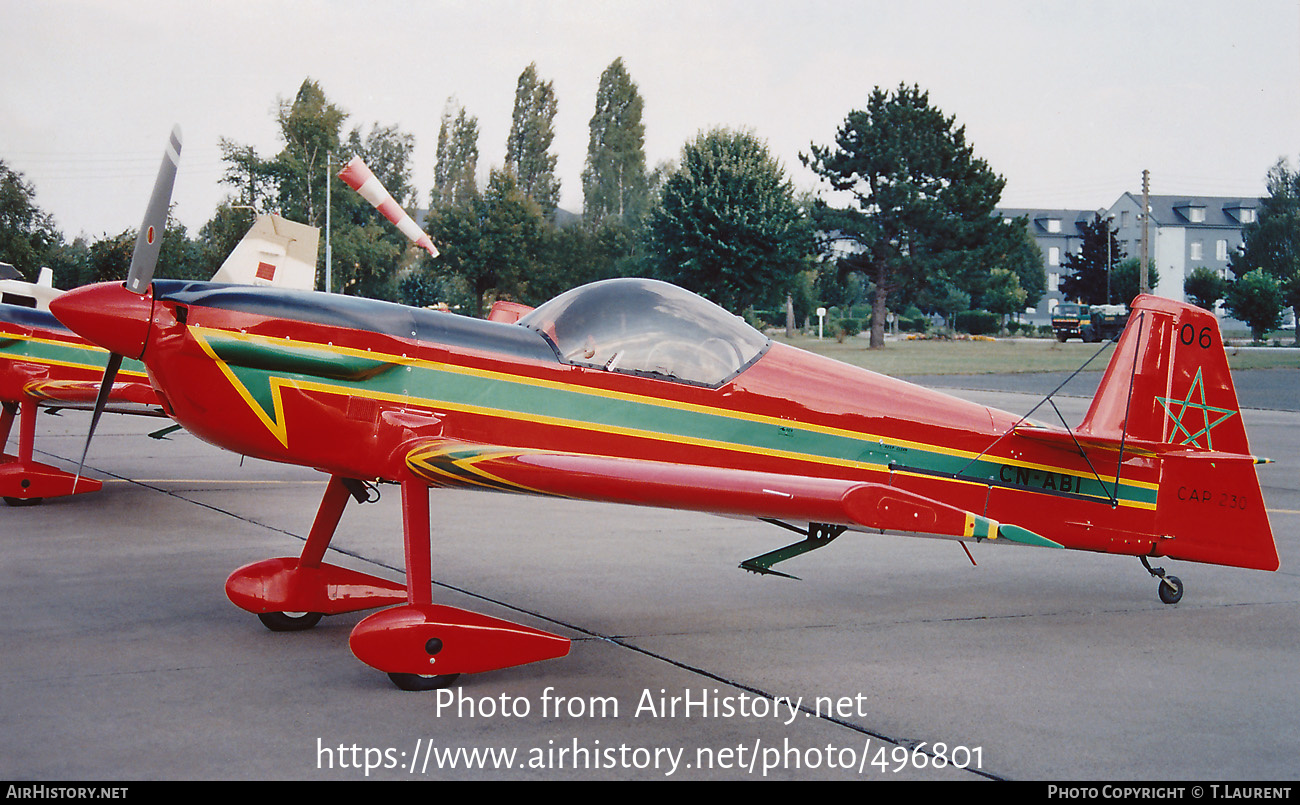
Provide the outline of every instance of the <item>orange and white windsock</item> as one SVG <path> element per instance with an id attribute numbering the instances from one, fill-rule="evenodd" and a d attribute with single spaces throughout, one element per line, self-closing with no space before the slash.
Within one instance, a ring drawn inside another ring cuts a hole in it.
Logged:
<path id="1" fill-rule="evenodd" d="M 387 190 L 359 156 L 355 156 L 339 174 L 340 178 L 376 208 L 405 235 L 417 245 L 425 249 L 435 258 L 439 254 L 430 237 L 422 231 L 408 213 L 400 207 Z"/>

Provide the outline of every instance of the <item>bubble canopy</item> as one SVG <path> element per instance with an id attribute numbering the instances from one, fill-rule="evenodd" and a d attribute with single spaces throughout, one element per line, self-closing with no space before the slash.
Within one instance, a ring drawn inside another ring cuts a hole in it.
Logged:
<path id="1" fill-rule="evenodd" d="M 664 282 L 638 278 L 620 278 L 597 282 L 567 291 L 522 317 L 519 324 L 539 332 L 553 345 L 561 359 L 568 363 L 625 373 L 646 375 L 714 387 L 731 379 L 766 350 L 768 339 L 741 319 L 693 293 Z"/>

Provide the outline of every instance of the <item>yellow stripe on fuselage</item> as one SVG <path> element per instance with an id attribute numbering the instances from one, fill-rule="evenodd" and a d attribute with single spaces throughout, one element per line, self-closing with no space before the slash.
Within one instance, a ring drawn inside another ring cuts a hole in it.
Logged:
<path id="1" fill-rule="evenodd" d="M 217 363 L 247 403 L 286 448 L 287 435 L 283 421 L 280 388 L 287 386 L 307 391 L 366 398 L 384 402 L 422 405 L 470 414 L 507 418 L 588 431 L 631 436 L 673 443 L 790 459 L 826 465 L 889 472 L 889 465 L 836 458 L 611 425 L 598 425 L 579 420 L 402 395 L 359 388 L 340 389 L 337 385 L 270 377 L 277 423 L 273 423 L 207 341 L 207 334 L 275 347 L 296 346 L 430 370 L 688 412 L 867 442 L 873 441 L 970 460 L 979 458 L 1028 469 L 1074 475 L 1075 469 L 977 453 L 936 445 L 746 412 L 582 385 L 399 355 L 319 343 L 241 333 L 214 328 L 190 326 L 205 352 Z M 946 480 L 983 486 L 987 482 L 919 473 L 896 467 L 893 472 L 913 477 Z M 1155 483 L 1121 479 L 1123 486 L 1153 490 L 1158 489 Z M 1119 505 L 1154 510 L 1154 503 L 1121 500 Z M 1102 476 L 1103 481 L 1115 482 L 1113 476 Z"/>

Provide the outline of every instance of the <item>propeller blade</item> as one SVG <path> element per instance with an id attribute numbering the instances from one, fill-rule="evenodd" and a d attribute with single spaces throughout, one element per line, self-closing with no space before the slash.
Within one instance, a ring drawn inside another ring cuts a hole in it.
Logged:
<path id="1" fill-rule="evenodd" d="M 422 231 L 411 216 L 400 207 L 388 191 L 359 156 L 354 156 L 345 168 L 338 174 L 340 178 L 369 202 L 414 243 L 428 251 L 431 256 L 436 258 L 439 254 L 430 237 Z"/>
<path id="2" fill-rule="evenodd" d="M 125 284 L 127 291 L 143 296 L 149 287 L 158 261 L 163 235 L 170 210 L 170 204 L 182 146 L 180 126 L 174 126 L 164 153 L 148 206 L 134 246 L 128 277 Z M 83 469 L 93 436 L 112 390 L 113 383 L 123 361 L 123 355 L 111 351 L 97 396 L 90 426 L 74 481 L 74 489 Z"/>
<path id="3" fill-rule="evenodd" d="M 126 285 L 134 293 L 143 294 L 151 280 L 157 263 L 170 206 L 170 202 L 182 146 L 180 129 L 177 125 L 172 131 L 159 170 L 147 210 L 136 239 Z"/>
<path id="4" fill-rule="evenodd" d="M 109 397 L 113 383 L 123 361 L 123 357 L 115 353 L 110 353 L 105 372 L 96 400 L 89 431 L 86 439 L 74 482 L 74 488 L 82 472 L 92 438 Z"/>

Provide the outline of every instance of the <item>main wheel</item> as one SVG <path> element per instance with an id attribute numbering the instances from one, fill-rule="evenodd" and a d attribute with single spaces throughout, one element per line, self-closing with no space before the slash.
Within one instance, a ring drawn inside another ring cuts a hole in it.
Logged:
<path id="1" fill-rule="evenodd" d="M 1161 601 L 1166 604 L 1175 604 L 1179 602 L 1183 596 L 1184 592 L 1184 585 L 1178 577 L 1170 575 L 1164 577 L 1158 585 L 1158 593 Z"/>
<path id="2" fill-rule="evenodd" d="M 444 688 L 449 686 L 457 680 L 460 674 L 430 675 L 424 675 L 408 673 L 388 673 L 389 678 L 400 689 L 406 691 L 426 691 Z"/>
<path id="3" fill-rule="evenodd" d="M 3 498 L 5 503 L 12 507 L 19 507 L 40 505 L 44 499 L 40 497 L 30 498 L 21 498 L 7 496 Z"/>
<path id="4" fill-rule="evenodd" d="M 264 613 L 258 613 L 258 617 L 266 628 L 278 632 L 302 631 L 313 627 L 323 618 L 323 613 L 317 612 L 268 612 Z"/>

